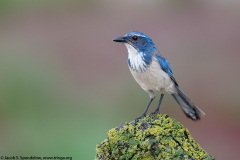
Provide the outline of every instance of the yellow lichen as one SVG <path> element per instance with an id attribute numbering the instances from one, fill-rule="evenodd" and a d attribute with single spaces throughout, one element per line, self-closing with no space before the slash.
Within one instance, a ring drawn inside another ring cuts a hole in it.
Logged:
<path id="1" fill-rule="evenodd" d="M 191 136 L 188 130 L 183 127 L 180 123 L 166 115 L 161 115 L 159 114 L 155 116 L 147 116 L 140 119 L 138 121 L 134 121 L 130 123 L 126 123 L 116 128 L 109 130 L 108 134 L 108 138 L 98 145 L 96 150 L 97 152 L 95 159 L 99 160 L 112 159 L 137 159 L 135 160 L 142 159 L 150 160 L 159 159 L 200 159 L 198 160 L 205 159 L 211 160 L 215 158 L 208 155 L 195 141 Z"/>
<path id="2" fill-rule="evenodd" d="M 129 125 L 128 129 L 131 134 L 134 134 L 134 126 L 133 125 Z"/>
<path id="3" fill-rule="evenodd" d="M 149 133 L 152 135 L 157 136 L 161 131 L 161 127 L 159 126 L 153 126 L 153 127 L 148 129 Z"/>
<path id="4" fill-rule="evenodd" d="M 138 140 L 143 140 L 142 137 L 143 139 L 142 134 L 143 136 L 142 130 L 138 130 L 136 133 L 136 137 L 134 137 Z"/>
<path id="5" fill-rule="evenodd" d="M 169 123 L 166 124 L 165 127 L 168 128 L 172 127 L 173 121 L 171 120 L 170 119 Z"/>
<path id="6" fill-rule="evenodd" d="M 177 143 L 173 140 L 172 139 L 169 141 L 169 145 L 172 147 L 176 147 L 177 145 Z"/>
<path id="7" fill-rule="evenodd" d="M 158 119 L 152 122 L 154 123 L 151 124 L 160 125 L 161 123 L 161 121 Z"/>
<path id="8" fill-rule="evenodd" d="M 109 140 L 115 143 L 120 139 L 120 136 L 118 136 L 116 129 L 111 129 L 108 133 Z"/>
<path id="9" fill-rule="evenodd" d="M 186 139 L 183 143 L 183 148 L 186 152 L 187 151 L 190 149 L 188 147 L 189 145 Z"/>

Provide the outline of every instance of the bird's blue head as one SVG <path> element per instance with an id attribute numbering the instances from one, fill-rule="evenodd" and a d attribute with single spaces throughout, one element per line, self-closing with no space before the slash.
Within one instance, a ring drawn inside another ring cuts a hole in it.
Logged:
<path id="1" fill-rule="evenodd" d="M 139 70 L 141 71 L 145 69 L 151 62 L 153 53 L 157 51 L 157 50 L 151 38 L 145 34 L 141 32 L 139 32 L 133 31 L 135 32 L 130 32 L 123 36 L 124 37 L 119 37 L 113 40 L 113 41 L 117 42 L 121 42 L 125 44 L 128 50 L 128 63 L 131 68 L 135 70 Z"/>
<path id="2" fill-rule="evenodd" d="M 146 54 L 151 54 L 157 50 L 151 38 L 145 34 L 141 32 L 139 32 L 133 31 L 128 33 L 122 37 L 117 38 L 112 41 L 119 42 L 121 42 L 126 43 L 130 45 L 135 48 L 138 52 L 142 52 Z"/>

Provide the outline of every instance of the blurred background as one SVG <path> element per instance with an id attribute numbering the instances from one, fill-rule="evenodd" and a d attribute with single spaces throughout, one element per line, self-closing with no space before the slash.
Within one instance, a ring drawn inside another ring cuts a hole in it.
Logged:
<path id="1" fill-rule="evenodd" d="M 182 0 L 164 1 L 124 0 L 120 1 L 100 0 L 50 0 L 1 0 L 0 6 L 0 155 L 19 156 L 70 156 L 74 159 L 94 159 L 95 153 L 95 146 L 106 138 L 108 130 L 123 123 L 128 122 L 141 115 L 149 99 L 148 94 L 141 89 L 131 76 L 127 64 L 127 51 L 124 45 L 112 42 L 114 38 L 121 36 L 130 31 L 141 31 L 152 37 L 156 45 L 171 64 L 176 79 L 183 90 L 200 108 L 206 112 L 207 116 L 198 122 L 193 122 L 185 117 L 179 106 L 170 95 L 165 96 L 160 112 L 167 114 L 181 122 L 204 149 L 219 160 L 232 159 L 238 159 L 240 144 L 240 93 L 240 1 L 209 1 L 205 0 L 199 1 Z M 159 96 L 151 106 L 150 112 L 155 109 Z"/>

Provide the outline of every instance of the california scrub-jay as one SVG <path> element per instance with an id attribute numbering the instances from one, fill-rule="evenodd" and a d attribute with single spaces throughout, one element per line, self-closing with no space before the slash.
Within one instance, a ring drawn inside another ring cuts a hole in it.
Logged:
<path id="1" fill-rule="evenodd" d="M 177 102 L 180 106 L 187 117 L 193 120 L 201 120 L 199 119 L 206 114 L 199 108 L 193 104 L 191 100 L 187 97 L 179 87 L 177 82 L 173 75 L 172 70 L 167 60 L 163 56 L 157 49 L 154 44 L 151 38 L 143 33 L 139 32 L 130 32 L 122 37 L 117 38 L 112 41 L 124 43 L 128 51 L 128 65 L 131 72 L 134 78 L 137 82 L 149 95 L 150 99 L 143 113 L 140 118 L 146 115 L 148 109 L 155 96 L 154 91 L 160 91 L 161 95 L 158 105 L 156 109 L 152 114 L 158 114 L 159 110 L 165 91 L 172 95 Z"/>

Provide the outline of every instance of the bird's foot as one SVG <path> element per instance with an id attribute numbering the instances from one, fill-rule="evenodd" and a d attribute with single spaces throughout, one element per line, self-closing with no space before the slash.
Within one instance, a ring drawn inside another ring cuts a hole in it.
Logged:
<path id="1" fill-rule="evenodd" d="M 150 114 L 150 116 L 154 116 L 158 114 L 159 112 L 159 110 L 157 108 L 155 111 Z"/>
<path id="2" fill-rule="evenodd" d="M 146 116 L 146 113 L 143 113 L 142 115 L 134 120 L 136 122 L 140 119 Z"/>

